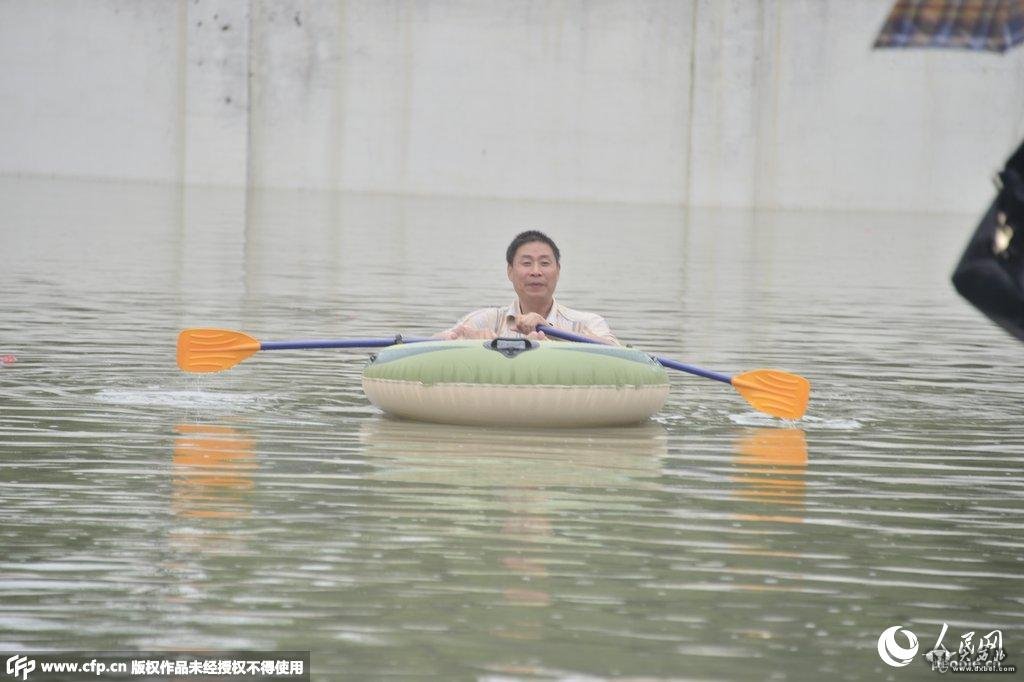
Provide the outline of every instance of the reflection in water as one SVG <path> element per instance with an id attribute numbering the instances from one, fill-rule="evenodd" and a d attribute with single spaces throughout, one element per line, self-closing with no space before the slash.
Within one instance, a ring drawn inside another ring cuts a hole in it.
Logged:
<path id="1" fill-rule="evenodd" d="M 730 479 L 737 485 L 734 494 L 742 499 L 769 505 L 784 506 L 797 514 L 778 514 L 777 510 L 739 515 L 743 520 L 776 521 L 802 524 L 804 520 L 803 513 L 808 455 L 805 433 L 800 429 L 759 428 L 751 430 L 736 441 L 734 463 L 739 474 Z"/>
<path id="2" fill-rule="evenodd" d="M 175 429 L 179 436 L 175 439 L 173 455 L 172 510 L 175 515 L 194 518 L 236 518 L 248 516 L 252 511 L 247 498 L 254 485 L 251 475 L 257 467 L 254 452 L 254 440 L 231 427 L 199 424 L 180 424 Z"/>
<path id="3" fill-rule="evenodd" d="M 495 506 L 504 517 L 499 526 L 503 548 L 498 559 L 502 584 L 494 586 L 508 612 L 487 630 L 496 638 L 511 640 L 542 640 L 548 616 L 540 611 L 549 608 L 553 602 L 548 566 L 549 546 L 566 541 L 557 535 L 558 525 L 566 513 L 590 510 L 599 506 L 611 509 L 637 506 L 631 491 L 655 492 L 662 460 L 668 454 L 665 427 L 651 422 L 634 427 L 580 430 L 518 430 L 509 428 L 489 429 L 428 424 L 382 418 L 367 421 L 360 434 L 368 461 L 377 467 L 374 479 L 423 485 L 465 488 L 466 494 L 448 490 L 449 500 Z M 483 499 L 472 492 L 487 492 Z"/>
<path id="4" fill-rule="evenodd" d="M 247 538 L 222 525 L 251 517 L 252 508 L 249 498 L 255 486 L 252 477 L 258 467 L 254 452 L 255 440 L 231 427 L 208 424 L 180 424 L 175 427 L 176 436 L 173 451 L 171 511 L 182 524 L 172 526 L 168 533 L 168 545 L 175 550 L 175 559 L 164 564 L 165 571 L 177 578 L 174 589 L 163 596 L 167 604 L 197 602 L 205 598 L 210 587 L 208 573 L 203 564 L 203 558 L 209 556 L 240 556 L 246 553 Z"/>
<path id="5" fill-rule="evenodd" d="M 182 520 L 204 520 L 202 524 L 189 523 L 180 527 L 172 527 L 168 538 L 170 545 L 187 557 L 222 554 L 239 554 L 245 551 L 247 542 L 243 536 L 220 527 L 220 523 L 251 517 L 250 496 L 255 486 L 252 477 L 258 467 L 254 452 L 255 440 L 232 427 L 208 424 L 180 424 L 175 427 L 176 434 L 173 452 L 171 509 L 174 516 Z M 203 572 L 187 562 L 168 567 L 181 577 L 183 590 L 190 595 L 198 593 L 195 581 Z"/>
<path id="6" fill-rule="evenodd" d="M 508 539 L 507 552 L 501 558 L 501 564 L 507 571 L 506 576 L 512 580 L 501 588 L 503 604 L 511 609 L 507 619 L 490 627 L 491 636 L 503 639 L 524 640 L 540 640 L 543 636 L 544 619 L 534 610 L 550 607 L 552 600 L 549 573 L 543 557 L 534 554 L 534 550 L 550 541 L 554 534 L 551 517 L 543 511 L 547 503 L 543 491 L 523 487 L 510 489 L 501 495 L 508 506 L 508 514 L 501 529 L 502 535 Z"/>
<path id="7" fill-rule="evenodd" d="M 409 482 L 486 487 L 546 488 L 565 487 L 650 487 L 660 471 L 660 459 L 667 454 L 667 435 L 662 425 L 649 422 L 634 427 L 576 430 L 459 427 L 382 418 L 367 421 L 362 428 L 361 437 L 367 457 L 380 468 L 375 477 Z M 553 502 L 560 496 L 544 495 L 545 504 Z"/>

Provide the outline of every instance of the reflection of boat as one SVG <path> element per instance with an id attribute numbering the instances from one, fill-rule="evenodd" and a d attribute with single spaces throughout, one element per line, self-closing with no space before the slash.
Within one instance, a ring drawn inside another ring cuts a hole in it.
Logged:
<path id="1" fill-rule="evenodd" d="M 367 420 L 359 433 L 370 463 L 378 468 L 375 478 L 410 482 L 479 487 L 495 486 L 517 488 L 570 486 L 575 487 L 647 487 L 660 472 L 660 459 L 667 454 L 667 436 L 662 425 L 651 422 L 629 427 L 576 430 L 527 430 L 519 428 L 479 428 L 401 421 L 384 418 Z"/>
<path id="2" fill-rule="evenodd" d="M 231 427 L 199 424 L 182 424 L 174 428 L 179 435 L 175 439 L 173 455 L 172 508 L 175 514 L 190 517 L 217 518 L 230 518 L 249 515 L 250 508 L 245 498 L 254 485 L 250 474 L 257 468 L 254 452 L 254 440 Z"/>
<path id="3" fill-rule="evenodd" d="M 559 560 L 550 550 L 551 545 L 577 543 L 565 537 L 558 527 L 576 514 L 636 507 L 638 495 L 658 490 L 661 463 L 668 451 L 666 429 L 653 421 L 630 427 L 607 427 L 587 430 L 459 427 L 382 418 L 366 420 L 359 433 L 367 463 L 375 469 L 366 476 L 384 483 L 393 495 L 415 488 L 416 508 L 393 507 L 391 515 L 409 515 L 418 520 L 431 512 L 422 503 L 436 499 L 438 512 L 447 515 L 452 506 L 481 512 L 482 524 L 475 530 L 459 531 L 480 533 L 483 546 L 478 555 L 487 562 L 480 567 L 480 584 L 501 595 L 501 602 L 491 602 L 479 620 L 492 637 L 502 640 L 541 640 L 547 635 L 554 590 L 549 562 Z"/>
<path id="4" fill-rule="evenodd" d="M 760 428 L 749 431 L 736 441 L 734 462 L 739 473 L 731 479 L 737 486 L 735 493 L 739 498 L 775 505 L 786 505 L 802 509 L 804 501 L 805 479 L 808 457 L 805 433 L 799 429 Z M 759 520 L 784 520 L 802 522 L 802 517 L 755 514 L 750 516 Z"/>

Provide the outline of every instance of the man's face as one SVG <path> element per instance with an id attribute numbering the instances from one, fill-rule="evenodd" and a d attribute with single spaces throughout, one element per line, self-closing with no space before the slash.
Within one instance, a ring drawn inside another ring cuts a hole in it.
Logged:
<path id="1" fill-rule="evenodd" d="M 535 241 L 524 244 L 518 248 L 507 270 L 508 277 L 521 301 L 525 300 L 536 301 L 547 301 L 553 298 L 560 272 L 560 267 L 550 246 L 544 242 Z"/>

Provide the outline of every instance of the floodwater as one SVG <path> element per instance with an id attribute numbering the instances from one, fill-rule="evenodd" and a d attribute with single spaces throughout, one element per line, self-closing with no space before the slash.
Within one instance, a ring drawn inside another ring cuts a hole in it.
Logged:
<path id="1" fill-rule="evenodd" d="M 759 212 L 182 188 L 6 178 L 0 184 L 0 357 L 12 355 L 0 369 L 0 650 L 310 649 L 314 679 L 568 679 L 906 680 L 935 678 L 922 656 L 948 625 L 943 645 L 952 652 L 999 629 L 1008 664 L 1024 665 L 1024 348 L 958 299 L 947 280 L 977 216 Z M 503 250 L 517 230 L 546 229 L 564 250 L 560 301 L 605 315 L 620 339 L 652 352 L 726 373 L 774 366 L 809 377 L 814 387 L 808 416 L 793 424 L 757 414 L 728 386 L 678 373 L 665 409 L 647 424 L 620 429 L 543 431 L 517 428 L 514 413 L 502 428 L 445 427 L 386 419 L 364 399 L 359 382 L 368 351 L 265 351 L 218 375 L 184 375 L 174 364 L 175 335 L 189 325 L 239 329 L 265 340 L 430 334 L 470 309 L 511 301 Z M 908 667 L 890 667 L 878 655 L 879 634 L 894 625 L 916 633 L 921 649 Z"/>

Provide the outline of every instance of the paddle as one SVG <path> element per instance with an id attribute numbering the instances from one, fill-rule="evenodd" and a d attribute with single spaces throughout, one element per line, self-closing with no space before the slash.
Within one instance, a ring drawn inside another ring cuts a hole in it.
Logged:
<path id="1" fill-rule="evenodd" d="M 651 356 L 663 366 L 732 385 L 755 409 L 777 417 L 788 419 L 800 419 L 805 413 L 810 391 L 810 383 L 806 378 L 780 370 L 766 369 L 753 370 L 731 377 L 727 375 L 657 356 Z M 537 325 L 537 330 L 548 336 L 576 342 L 602 344 L 599 341 L 546 325 Z"/>
<path id="2" fill-rule="evenodd" d="M 228 369 L 259 351 L 275 350 L 337 348 L 361 348 L 384 347 L 400 343 L 408 343 L 431 340 L 426 338 L 405 338 L 399 335 L 390 337 L 334 340 L 313 340 L 262 342 L 242 332 L 211 328 L 193 328 L 182 331 L 179 335 L 177 345 L 177 363 L 182 370 L 190 372 L 214 372 Z"/>
<path id="3" fill-rule="evenodd" d="M 180 332 L 177 344 L 177 363 L 182 370 L 190 372 L 214 372 L 228 369 L 259 351 L 301 349 L 386 347 L 399 343 L 421 342 L 435 339 L 417 337 L 405 338 L 401 336 L 356 339 L 262 342 L 242 332 L 211 328 L 192 328 Z M 652 356 L 663 366 L 732 385 L 755 409 L 780 418 L 797 419 L 803 417 L 809 397 L 810 385 L 806 378 L 778 370 L 766 369 L 753 370 L 732 377 L 662 357 Z M 552 337 L 576 342 L 601 344 L 601 342 L 546 325 L 538 325 L 537 329 Z"/>

